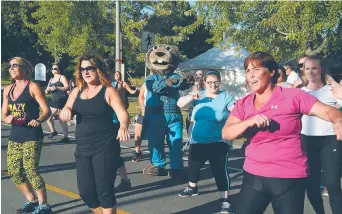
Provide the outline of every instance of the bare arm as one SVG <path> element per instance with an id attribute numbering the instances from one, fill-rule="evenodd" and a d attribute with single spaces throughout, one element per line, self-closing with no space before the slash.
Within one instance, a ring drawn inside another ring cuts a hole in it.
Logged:
<path id="1" fill-rule="evenodd" d="M 192 95 L 188 95 L 186 96 L 180 97 L 178 101 L 177 102 L 177 106 L 182 109 L 185 108 L 189 107 L 189 106 L 193 105 L 194 101 L 194 97 Z"/>
<path id="2" fill-rule="evenodd" d="M 120 123 L 120 128 L 118 132 L 118 137 L 116 138 L 122 141 L 127 141 L 130 137 L 128 130 L 129 120 L 129 118 L 127 110 L 126 110 L 118 92 L 113 88 L 109 86 L 106 90 L 106 100 L 108 104 L 112 107 L 116 114 Z"/>
<path id="3" fill-rule="evenodd" d="M 63 87 L 55 87 L 58 89 L 64 91 L 68 91 L 69 89 L 69 80 L 68 82 L 67 78 L 63 75 L 62 74 L 61 81 L 63 85 Z"/>
<path id="4" fill-rule="evenodd" d="M 146 87 L 144 83 L 141 87 L 140 92 L 138 98 L 139 104 L 142 109 L 142 112 L 144 116 L 145 110 L 145 99 L 146 99 L 145 95 Z"/>
<path id="5" fill-rule="evenodd" d="M 72 107 L 77 97 L 79 90 L 78 88 L 74 88 L 70 95 L 69 96 L 67 101 L 65 105 L 61 111 L 59 115 L 59 116 L 62 121 L 67 122 L 71 120 L 72 118 Z"/>
<path id="6" fill-rule="evenodd" d="M 269 119 L 265 116 L 261 114 L 258 114 L 254 116 L 243 121 L 232 115 L 230 115 L 222 131 L 222 135 L 223 139 L 232 140 L 236 139 L 238 137 L 242 134 L 250 127 L 261 128 L 268 127 L 270 124 L 270 119 Z"/>
<path id="7" fill-rule="evenodd" d="M 136 90 L 133 90 L 129 85 L 129 83 L 128 85 L 125 81 L 123 84 L 123 88 L 125 88 L 129 93 L 133 95 L 134 94 L 136 93 Z"/>
<path id="8" fill-rule="evenodd" d="M 312 116 L 316 116 L 324 120 L 332 122 L 334 125 L 334 130 L 337 137 L 337 140 L 342 140 L 342 112 L 337 109 L 330 106 L 322 103 L 319 101 L 317 101 L 313 106 L 310 111 L 308 115 Z"/>
<path id="9" fill-rule="evenodd" d="M 13 116 L 12 115 L 8 115 L 8 94 L 11 87 L 11 85 L 4 87 L 3 96 L 2 112 L 2 116 L 1 118 L 2 122 L 9 124 L 11 124 L 11 122 L 13 118 Z"/>
<path id="10" fill-rule="evenodd" d="M 42 110 L 42 112 L 38 119 L 41 122 L 43 122 L 47 120 L 51 113 L 50 109 L 47 103 L 44 95 L 41 89 L 37 83 L 30 82 L 29 88 L 30 90 L 31 95 L 37 102 Z"/>

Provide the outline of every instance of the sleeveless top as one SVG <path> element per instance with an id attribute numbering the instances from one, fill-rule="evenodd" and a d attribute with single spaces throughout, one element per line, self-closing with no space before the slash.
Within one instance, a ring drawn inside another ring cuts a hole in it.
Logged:
<path id="1" fill-rule="evenodd" d="M 106 102 L 105 95 L 106 87 L 102 87 L 100 91 L 93 98 L 87 99 L 81 99 L 80 96 L 83 90 L 79 92 L 75 101 L 72 108 L 73 112 L 77 115 L 76 119 L 77 123 L 76 128 L 76 140 L 77 144 L 76 149 L 75 156 L 89 156 L 94 155 L 100 152 L 108 150 L 109 151 L 113 149 L 120 142 L 115 138 L 117 137 L 118 127 L 113 125 L 112 118 L 114 111 L 110 105 Z"/>
<path id="2" fill-rule="evenodd" d="M 64 90 L 55 89 L 57 90 L 51 91 L 51 97 L 52 95 L 51 99 L 54 101 L 58 100 L 59 99 L 68 99 L 68 96 L 67 91 L 62 91 Z M 59 87 L 64 87 L 63 83 L 60 80 L 62 76 L 61 74 L 60 77 L 57 82 L 53 83 L 50 82 L 49 85 L 49 87 L 54 87 L 52 86 Z"/>
<path id="3" fill-rule="evenodd" d="M 18 98 L 14 99 L 13 97 L 13 93 L 16 83 L 14 83 L 9 91 L 8 96 L 8 108 L 9 114 L 14 116 L 14 119 L 12 121 L 12 125 L 11 132 L 9 138 L 10 141 L 19 142 L 35 141 L 42 140 L 44 137 L 41 125 L 37 127 L 27 126 L 28 123 L 33 119 L 39 119 L 39 105 L 36 101 L 31 95 L 29 89 L 30 82 L 28 82 L 23 91 Z"/>

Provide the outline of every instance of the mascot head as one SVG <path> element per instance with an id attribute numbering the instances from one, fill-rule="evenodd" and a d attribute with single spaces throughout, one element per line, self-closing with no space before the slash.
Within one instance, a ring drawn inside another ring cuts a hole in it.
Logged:
<path id="1" fill-rule="evenodd" d="M 151 73 L 164 75 L 170 72 L 172 72 L 178 67 L 179 63 L 179 51 L 177 47 L 176 46 L 166 45 L 157 45 L 159 46 L 154 46 L 147 51 L 146 56 L 146 64 L 149 69 L 150 69 Z"/>

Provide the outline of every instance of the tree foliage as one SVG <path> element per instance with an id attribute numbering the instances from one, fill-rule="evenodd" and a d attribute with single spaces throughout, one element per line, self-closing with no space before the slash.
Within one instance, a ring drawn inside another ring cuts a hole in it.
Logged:
<path id="1" fill-rule="evenodd" d="M 260 50 L 270 52 L 278 59 L 283 60 L 292 58 L 304 53 L 310 54 L 321 53 L 325 53 L 333 51 L 341 51 L 342 38 L 341 36 L 342 2 L 336 1 L 249 1 L 235 1 L 231 2 L 221 1 L 197 1 L 194 6 L 188 13 L 196 13 L 198 16 L 196 21 L 191 25 L 181 28 L 180 31 L 184 33 L 191 33 L 203 23 L 213 36 L 207 41 L 217 45 L 221 40 L 223 33 L 226 32 L 230 35 L 228 43 L 233 41 L 241 46 L 251 51 L 255 51 Z"/>

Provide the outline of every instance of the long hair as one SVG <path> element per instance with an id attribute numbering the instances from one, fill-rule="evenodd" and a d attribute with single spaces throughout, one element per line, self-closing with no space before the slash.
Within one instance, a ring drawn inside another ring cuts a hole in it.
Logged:
<path id="1" fill-rule="evenodd" d="M 303 66 L 303 70 L 301 71 L 301 75 L 304 85 L 307 86 L 309 82 L 305 76 L 305 62 L 308 60 L 312 60 L 318 62 L 319 65 L 321 69 L 321 80 L 324 85 L 328 84 L 327 83 L 326 78 L 327 80 L 327 71 L 325 67 L 324 60 L 321 56 L 317 55 L 313 55 L 315 56 L 310 56 L 306 58 Z"/>
<path id="2" fill-rule="evenodd" d="M 250 63 L 252 63 L 253 66 L 259 66 L 267 68 L 270 71 L 268 72 L 273 72 L 273 75 L 271 81 L 274 86 L 277 82 L 278 77 L 279 79 L 279 74 L 278 72 L 279 66 L 272 55 L 268 53 L 258 51 L 260 52 L 255 52 L 251 54 L 246 58 L 244 62 L 244 65 L 245 71 Z"/>
<path id="3" fill-rule="evenodd" d="M 97 73 L 99 77 L 100 83 L 102 86 L 109 87 L 111 86 L 111 82 L 109 76 L 107 72 L 107 67 L 104 61 L 98 56 L 89 56 L 88 55 L 80 57 L 76 66 L 75 76 L 77 88 L 78 88 L 81 90 L 87 88 L 87 84 L 86 83 L 83 79 L 82 75 L 79 69 L 81 66 L 82 61 L 88 61 L 90 62 L 92 66 L 96 67 L 96 73 Z"/>
<path id="4" fill-rule="evenodd" d="M 20 64 L 20 71 L 24 72 L 24 74 L 26 78 L 30 78 L 30 75 L 33 74 L 34 70 L 34 68 L 31 62 L 26 59 L 22 57 L 17 57 L 19 56 L 15 57 L 14 57 L 10 59 L 10 61 L 15 60 Z"/>

